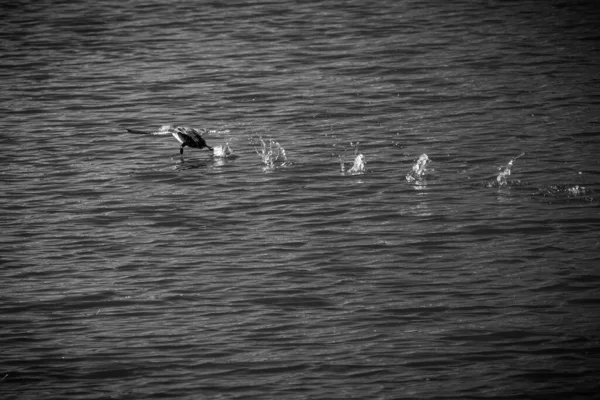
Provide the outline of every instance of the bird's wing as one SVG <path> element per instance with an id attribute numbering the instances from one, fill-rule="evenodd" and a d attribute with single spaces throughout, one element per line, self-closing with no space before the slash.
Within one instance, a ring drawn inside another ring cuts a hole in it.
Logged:
<path id="1" fill-rule="evenodd" d="M 179 126 L 163 125 L 155 132 L 152 133 L 155 135 L 172 135 L 178 142 L 183 143 L 186 141 L 186 136 L 190 136 L 186 132 L 190 129 L 188 128 Z"/>
<path id="2" fill-rule="evenodd" d="M 168 135 L 173 133 L 173 127 L 169 125 L 163 125 L 156 131 L 151 133 L 154 135 Z"/>
<path id="3" fill-rule="evenodd" d="M 190 139 L 197 144 L 205 144 L 205 142 L 200 133 L 197 132 L 199 131 L 194 130 L 194 132 L 189 132 L 187 136 Z"/>
<path id="4" fill-rule="evenodd" d="M 156 131 L 151 133 L 154 135 L 167 135 L 171 134 L 175 139 L 181 143 L 185 143 L 187 139 L 187 141 L 191 141 L 199 144 L 204 142 L 202 135 L 208 131 L 205 129 L 196 129 L 183 126 L 179 126 L 163 125 Z"/>
<path id="5" fill-rule="evenodd" d="M 186 140 L 187 135 L 183 134 L 180 132 L 176 130 L 173 130 L 171 133 L 176 140 L 181 143 L 184 143 Z"/>

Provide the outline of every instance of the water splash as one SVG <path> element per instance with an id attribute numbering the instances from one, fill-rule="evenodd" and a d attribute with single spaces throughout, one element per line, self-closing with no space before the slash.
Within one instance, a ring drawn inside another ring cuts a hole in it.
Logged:
<path id="1" fill-rule="evenodd" d="M 233 155 L 233 151 L 229 145 L 229 144 L 231 140 L 230 138 L 225 144 L 213 147 L 213 157 L 218 158 L 228 158 L 232 156 Z"/>
<path id="2" fill-rule="evenodd" d="M 206 131 L 208 132 L 206 133 L 211 134 L 226 134 L 230 133 L 230 130 L 227 129 L 223 130 L 211 129 Z"/>
<path id="3" fill-rule="evenodd" d="M 524 152 L 519 155 L 511 159 L 508 164 L 504 167 L 499 168 L 500 172 L 497 177 L 496 180 L 499 187 L 501 187 L 507 185 L 507 177 L 511 175 L 511 169 L 513 165 L 514 161 L 523 156 L 524 156 Z"/>
<path id="4" fill-rule="evenodd" d="M 358 154 L 355 158 L 352 168 L 347 172 L 353 175 L 358 174 L 364 174 L 366 169 L 366 165 L 365 158 L 362 154 Z"/>
<path id="5" fill-rule="evenodd" d="M 263 163 L 265 171 L 272 171 L 277 167 L 281 167 L 285 166 L 288 162 L 286 153 L 284 148 L 277 142 L 269 138 L 268 145 L 260 136 L 259 138 L 262 147 L 259 150 L 256 146 L 255 149 L 256 153 L 260 156 Z"/>
<path id="6" fill-rule="evenodd" d="M 412 171 L 409 172 L 406 176 L 406 180 L 409 182 L 416 182 L 421 181 L 424 177 L 426 172 L 426 168 L 427 164 L 431 162 L 431 161 L 426 154 L 422 154 L 416 162 L 412 167 Z"/>
<path id="7" fill-rule="evenodd" d="M 589 201 L 594 201 L 594 192 L 589 188 L 584 186 L 576 185 L 552 185 L 547 187 L 538 189 L 537 195 L 545 197 L 564 198 L 568 199 L 572 198 L 576 198 Z"/>
<path id="8" fill-rule="evenodd" d="M 364 174 L 366 171 L 366 163 L 364 155 L 360 153 L 358 148 L 359 142 L 350 142 L 350 146 L 354 149 L 354 161 L 352 166 L 347 173 L 353 175 L 360 174 Z M 344 148 L 344 153 L 339 156 L 340 162 L 340 166 L 342 175 L 346 175 L 346 171 L 345 160 L 347 150 L 348 149 Z"/>
<path id="9" fill-rule="evenodd" d="M 591 190 L 585 187 L 577 185 L 575 185 L 575 186 L 567 188 L 567 192 L 569 196 L 579 196 L 586 195 L 591 193 Z"/>

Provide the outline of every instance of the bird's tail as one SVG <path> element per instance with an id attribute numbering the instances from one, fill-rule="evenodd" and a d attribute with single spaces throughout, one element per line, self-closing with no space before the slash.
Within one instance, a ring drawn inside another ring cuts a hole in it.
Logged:
<path id="1" fill-rule="evenodd" d="M 144 131 L 132 129 L 126 129 L 129 133 L 136 134 L 151 134 L 151 132 Z"/>

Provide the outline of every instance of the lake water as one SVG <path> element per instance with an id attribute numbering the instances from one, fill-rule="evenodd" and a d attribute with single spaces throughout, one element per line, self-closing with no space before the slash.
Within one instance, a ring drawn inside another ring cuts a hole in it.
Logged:
<path id="1" fill-rule="evenodd" d="M 101 1 L 90 2 L 16 1 L 1 5 L 1 57 L 0 216 L 0 396 L 4 399 L 201 399 L 399 399 L 508 399 L 593 398 L 600 392 L 600 35 L 600 7 L 593 1 L 297 1 Z M 154 131 L 164 124 L 211 129 L 204 137 L 211 147 L 228 145 L 233 154 L 214 158 L 208 150 L 186 148 L 182 159 L 174 137 L 128 134 L 126 128 Z"/>

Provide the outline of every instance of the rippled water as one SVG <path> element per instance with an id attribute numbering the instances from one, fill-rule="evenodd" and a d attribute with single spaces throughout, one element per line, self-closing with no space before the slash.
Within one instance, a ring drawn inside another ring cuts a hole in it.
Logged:
<path id="1" fill-rule="evenodd" d="M 593 1 L 508 2 L 484 1 L 439 2 L 411 1 L 160 2 L 156 1 L 16 2 L 1 5 L 1 134 L 0 395 L 3 399 L 148 398 L 591 398 L 600 391 L 599 305 L 600 301 L 600 151 L 599 8 Z M 154 130 L 167 123 L 210 128 L 207 144 L 232 150 L 228 157 L 212 157 L 207 150 L 186 149 L 184 160 L 173 137 L 130 135 L 124 128 Z M 430 159 L 422 175 L 407 180 L 422 153 Z M 349 173 L 360 154 L 363 167 Z M 504 183 L 496 177 L 508 168 Z"/>

